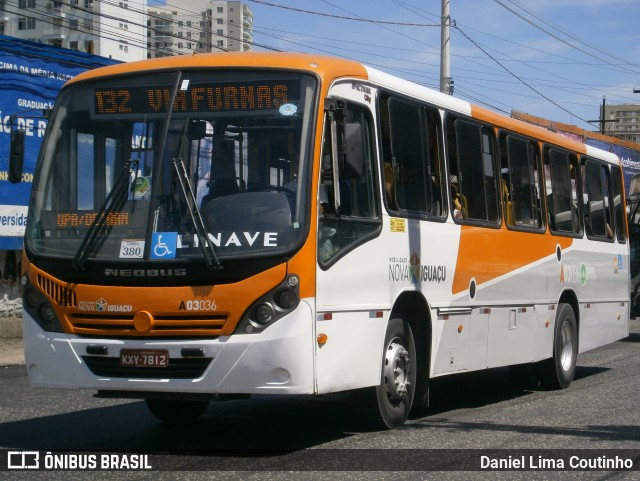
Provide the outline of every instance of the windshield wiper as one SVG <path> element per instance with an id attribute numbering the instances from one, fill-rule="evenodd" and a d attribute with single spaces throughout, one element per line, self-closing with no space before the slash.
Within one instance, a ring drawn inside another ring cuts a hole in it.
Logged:
<path id="1" fill-rule="evenodd" d="M 108 195 L 99 210 L 88 230 L 72 262 L 72 267 L 79 271 L 83 270 L 86 261 L 89 255 L 94 249 L 104 229 L 107 225 L 107 221 L 110 214 L 121 210 L 127 198 L 130 177 L 132 172 L 137 172 L 138 160 L 128 160 L 124 164 L 121 170 L 113 188 Z"/>
<path id="2" fill-rule="evenodd" d="M 208 238 L 205 225 L 192 188 L 189 179 L 183 160 L 180 157 L 172 159 L 175 172 L 191 218 L 193 222 L 198 240 L 209 269 L 222 269 L 223 267 L 216 255 L 211 241 Z"/>

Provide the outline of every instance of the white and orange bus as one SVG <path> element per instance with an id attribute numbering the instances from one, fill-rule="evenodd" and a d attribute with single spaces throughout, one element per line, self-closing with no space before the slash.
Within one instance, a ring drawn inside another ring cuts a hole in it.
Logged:
<path id="1" fill-rule="evenodd" d="M 534 372 L 550 385 L 565 389 L 573 380 L 577 354 L 629 335 L 629 253 L 621 166 L 616 156 L 350 61 L 304 54 L 224 53 L 172 57 L 112 66 L 80 74 L 63 87 L 48 126 L 35 177 L 24 244 L 23 285 L 26 366 L 33 387 L 96 390 L 99 396 L 143 399 L 158 419 L 177 421 L 201 416 L 210 401 L 220 396 L 263 394 L 310 395 L 349 391 L 373 425 L 388 429 L 403 424 L 412 406 L 426 403 L 430 378 L 500 366 Z"/>

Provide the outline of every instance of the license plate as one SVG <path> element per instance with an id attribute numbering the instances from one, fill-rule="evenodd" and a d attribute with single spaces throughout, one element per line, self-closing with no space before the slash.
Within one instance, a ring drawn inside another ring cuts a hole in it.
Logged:
<path id="1" fill-rule="evenodd" d="M 143 367 L 158 368 L 167 367 L 169 363 L 169 354 L 167 350 L 148 350 L 126 349 L 120 350 L 120 365 L 123 367 Z"/>

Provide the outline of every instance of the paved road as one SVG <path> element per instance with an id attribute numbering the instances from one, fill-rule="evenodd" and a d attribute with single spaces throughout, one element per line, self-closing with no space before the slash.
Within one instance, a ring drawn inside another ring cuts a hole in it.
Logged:
<path id="1" fill-rule="evenodd" d="M 421 467 L 419 457 L 434 456 L 432 449 L 481 450 L 497 449 L 509 454 L 521 449 L 546 449 L 548 455 L 561 452 L 556 450 L 591 449 L 591 454 L 604 455 L 611 449 L 632 449 L 635 456 L 640 456 L 640 327 L 636 321 L 629 339 L 580 355 L 575 381 L 567 391 L 524 391 L 514 387 L 505 368 L 438 379 L 433 384 L 432 409 L 415 412 L 405 428 L 388 432 L 358 432 L 345 397 L 340 395 L 290 400 L 266 397 L 251 401 L 214 403 L 197 424 L 173 427 L 157 422 L 140 402 L 93 399 L 92 393 L 55 390 L 34 390 L 29 387 L 24 366 L 0 367 L 0 447 L 28 450 L 86 450 L 90 452 L 121 451 L 161 453 L 156 460 L 163 466 L 183 471 L 143 473 L 73 473 L 73 479 L 299 479 L 303 480 L 448 479 L 640 479 L 640 471 L 611 473 L 601 472 L 444 472 L 436 473 L 405 471 Z M 443 469 L 451 469 L 468 461 L 460 457 L 477 456 L 475 451 L 439 451 Z M 70 479 L 68 472 L 26 474 L 24 479 Z M 0 472 L 0 479 L 17 479 L 14 473 Z M 360 470 L 328 474 L 326 470 L 346 470 L 355 466 Z M 214 471 L 241 465 L 241 472 Z M 198 471 L 205 466 L 212 472 Z M 380 470 L 367 473 L 363 468 Z M 292 475 L 291 470 L 303 471 Z"/>

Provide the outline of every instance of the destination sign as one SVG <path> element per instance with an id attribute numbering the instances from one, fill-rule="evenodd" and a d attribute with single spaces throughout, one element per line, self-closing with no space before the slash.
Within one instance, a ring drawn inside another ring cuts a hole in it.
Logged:
<path id="1" fill-rule="evenodd" d="M 95 220 L 98 214 L 97 212 L 57 212 L 55 217 L 57 228 L 68 228 L 89 227 Z M 129 214 L 125 212 L 113 212 L 108 214 L 107 215 L 103 225 L 111 227 L 118 226 L 125 226 L 129 225 Z"/>
<path id="2" fill-rule="evenodd" d="M 177 91 L 173 104 L 173 111 L 177 113 L 206 113 L 279 109 L 283 105 L 299 99 L 299 80 L 264 80 L 245 82 L 218 82 L 191 84 L 183 80 L 183 87 Z M 171 87 L 163 86 L 135 86 L 131 87 L 94 88 L 94 107 L 96 115 L 159 114 L 166 113 L 171 102 Z"/>

